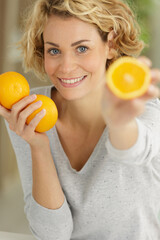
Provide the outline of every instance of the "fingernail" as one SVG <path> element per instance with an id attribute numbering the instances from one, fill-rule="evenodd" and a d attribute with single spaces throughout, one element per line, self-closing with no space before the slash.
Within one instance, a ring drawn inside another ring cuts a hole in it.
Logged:
<path id="1" fill-rule="evenodd" d="M 33 100 L 34 100 L 38 97 L 36 96 L 38 95 L 34 94 L 29 97 Z"/>
<path id="2" fill-rule="evenodd" d="M 35 104 L 39 106 L 42 105 L 42 101 L 37 101 Z"/>
<path id="3" fill-rule="evenodd" d="M 145 61 L 146 59 L 146 63 L 150 68 L 152 65 L 152 61 L 150 59 L 146 58 Z"/>
<path id="4" fill-rule="evenodd" d="M 41 115 L 45 115 L 46 113 L 46 109 L 42 109 L 40 113 Z"/>

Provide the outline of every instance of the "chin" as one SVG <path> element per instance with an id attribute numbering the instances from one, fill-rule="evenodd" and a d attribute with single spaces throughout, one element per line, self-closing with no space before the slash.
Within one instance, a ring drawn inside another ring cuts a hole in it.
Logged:
<path id="1" fill-rule="evenodd" d="M 71 95 L 73 96 L 69 95 L 71 96 L 66 95 L 68 96 L 65 95 L 62 95 L 63 98 L 67 101 L 74 101 L 79 100 L 83 98 L 83 96 L 79 96 L 75 95 L 77 96 Z"/>
<path id="2" fill-rule="evenodd" d="M 74 101 L 82 99 L 86 97 L 88 95 L 85 93 L 82 94 L 81 92 L 76 93 L 78 92 L 76 90 L 75 92 L 71 91 L 73 92 L 70 92 L 66 93 L 68 92 L 64 93 L 60 92 L 59 93 L 63 98 L 64 99 L 67 101 Z"/>

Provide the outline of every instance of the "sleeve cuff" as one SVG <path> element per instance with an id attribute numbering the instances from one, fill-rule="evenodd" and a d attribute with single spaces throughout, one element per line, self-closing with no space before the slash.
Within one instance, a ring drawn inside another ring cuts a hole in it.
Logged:
<path id="1" fill-rule="evenodd" d="M 67 223 L 71 217 L 71 212 L 67 202 L 66 197 L 64 201 L 64 202 L 60 208 L 58 209 L 48 209 L 42 206 L 36 202 L 32 195 L 31 199 L 29 212 L 28 214 L 29 222 L 32 222 L 41 225 L 45 226 L 46 224 L 47 228 L 49 226 L 56 226 L 60 224 L 61 225 L 66 222 Z"/>

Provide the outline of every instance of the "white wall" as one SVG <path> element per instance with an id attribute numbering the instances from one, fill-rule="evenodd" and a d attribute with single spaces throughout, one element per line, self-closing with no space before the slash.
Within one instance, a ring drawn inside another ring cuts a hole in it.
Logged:
<path id="1" fill-rule="evenodd" d="M 150 56 L 153 62 L 153 66 L 159 68 L 160 68 L 160 0 L 152 0 L 154 4 L 153 5 L 153 10 L 152 10 L 150 26 L 151 30 L 151 35 L 150 52 L 149 50 Z"/>

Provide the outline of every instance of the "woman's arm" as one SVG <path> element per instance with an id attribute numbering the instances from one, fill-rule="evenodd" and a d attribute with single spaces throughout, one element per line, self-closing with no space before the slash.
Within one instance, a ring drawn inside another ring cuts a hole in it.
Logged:
<path id="1" fill-rule="evenodd" d="M 48 136 L 44 133 L 36 133 L 34 130 L 40 120 L 45 114 L 40 113 L 32 120 L 28 126 L 25 123 L 29 114 L 39 107 L 34 104 L 29 105 L 34 99 L 30 97 L 26 97 L 14 105 L 11 111 L 4 108 L 0 105 L 0 115 L 2 115 L 8 123 L 7 127 L 12 144 L 15 151 L 23 187 L 25 203 L 25 212 L 27 216 L 31 230 L 36 238 L 39 240 L 52 240 L 56 239 L 63 240 L 69 240 L 71 236 L 73 228 L 73 222 L 71 212 L 68 204 L 63 192 L 58 178 L 53 159 L 51 155 Z"/>
<path id="2" fill-rule="evenodd" d="M 138 128 L 136 120 L 133 120 L 127 124 L 120 127 L 117 126 L 117 127 L 110 125 L 108 127 L 110 141 L 111 143 L 116 149 L 123 150 L 131 148 L 136 142 L 138 137 Z"/>
<path id="3" fill-rule="evenodd" d="M 102 104 L 102 112 L 106 123 L 108 127 L 110 141 L 113 146 L 114 147 L 120 150 L 124 150 L 128 149 L 133 146 L 136 142 L 138 137 L 138 126 L 136 120 L 136 118 L 142 114 L 145 110 L 146 102 L 154 98 L 159 97 L 160 93 L 159 89 L 155 85 L 155 83 L 160 82 L 160 71 L 155 69 L 151 70 L 152 80 L 147 92 L 142 96 L 138 98 L 129 100 L 124 100 L 120 99 L 113 94 L 107 86 L 105 86 L 103 99 Z M 140 60 L 147 64 L 146 58 Z"/>
<path id="4" fill-rule="evenodd" d="M 59 181 L 54 163 L 52 157 L 50 149 L 49 142 L 48 143 L 44 144 L 43 148 L 39 149 L 40 148 L 32 147 L 31 145 L 32 165 L 32 173 L 33 179 L 32 194 L 36 202 L 43 206 L 44 207 L 50 209 L 57 209 L 61 207 L 63 205 L 64 201 L 64 195 Z"/>

